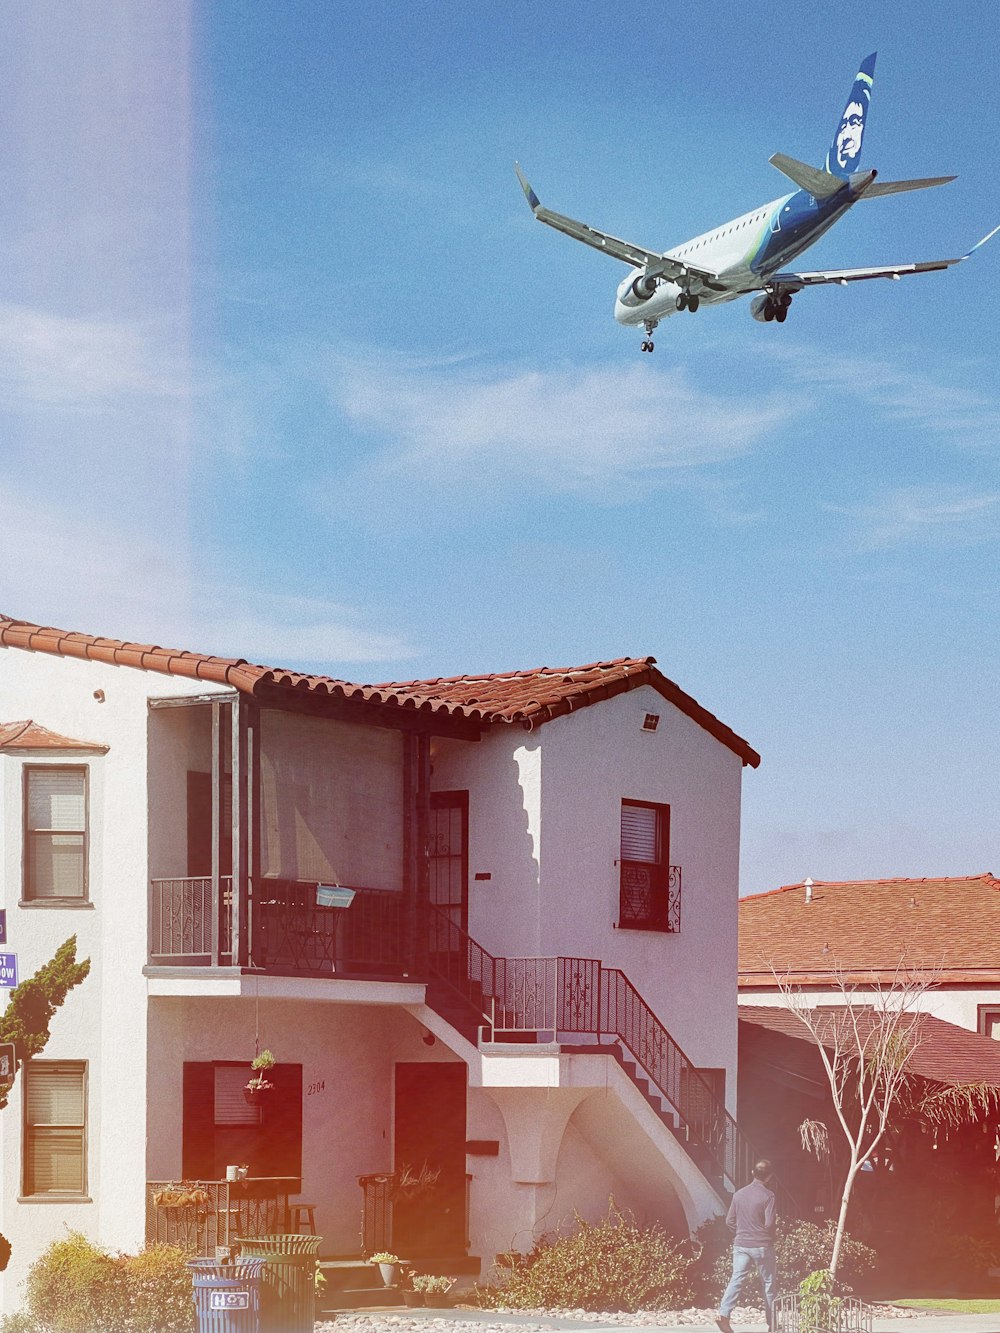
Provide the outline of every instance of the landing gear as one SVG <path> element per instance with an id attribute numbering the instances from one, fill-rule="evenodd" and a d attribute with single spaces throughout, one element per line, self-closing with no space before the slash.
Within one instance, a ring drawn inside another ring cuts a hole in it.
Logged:
<path id="1" fill-rule="evenodd" d="M 778 295 L 769 297 L 764 307 L 763 314 L 766 322 L 775 321 L 779 323 L 784 323 L 792 300 L 792 295 L 788 291 Z"/>
<path id="2" fill-rule="evenodd" d="M 653 332 L 658 324 L 658 320 L 645 320 L 644 325 L 647 337 L 641 345 L 641 351 L 651 353 L 654 349 L 654 344 L 651 338 Z"/>
<path id="3" fill-rule="evenodd" d="M 691 313 L 697 312 L 700 304 L 700 297 L 696 294 L 691 294 L 688 299 L 688 308 Z"/>
<path id="4" fill-rule="evenodd" d="M 680 291 L 675 300 L 675 306 L 678 311 L 682 311 L 688 308 L 689 302 L 689 297 L 686 291 Z"/>

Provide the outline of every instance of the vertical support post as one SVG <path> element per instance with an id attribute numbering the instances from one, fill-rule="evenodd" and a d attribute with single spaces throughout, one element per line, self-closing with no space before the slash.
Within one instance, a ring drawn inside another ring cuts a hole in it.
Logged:
<path id="1" fill-rule="evenodd" d="M 213 699 L 211 706 L 212 714 L 211 790 L 212 809 L 211 868 L 211 966 L 220 967 L 223 935 L 223 915 L 224 907 L 221 868 L 222 830 L 222 813 L 225 765 L 224 761 L 225 749 L 223 699 Z"/>
<path id="2" fill-rule="evenodd" d="M 249 942 L 248 962 L 252 964 L 256 952 L 254 938 L 256 928 L 255 899 L 260 895 L 263 835 L 262 828 L 263 781 L 261 764 L 262 744 L 260 705 L 254 700 L 248 700 L 247 707 L 249 730 L 248 772 L 249 806 L 248 838 L 249 842 L 249 889 L 247 923 L 247 934 Z"/>
<path id="3" fill-rule="evenodd" d="M 416 832 L 416 955 L 418 970 L 425 974 L 429 966 L 430 888 L 430 793 L 431 783 L 430 736 L 423 732 L 418 732 L 416 738 L 417 776 Z"/>
<path id="4" fill-rule="evenodd" d="M 231 726 L 230 730 L 232 782 L 231 787 L 232 811 L 231 953 L 233 966 L 246 966 L 248 961 L 248 936 L 247 932 L 249 884 L 248 829 L 248 759 L 247 704 L 242 694 L 237 694 L 231 703 Z"/>
<path id="5" fill-rule="evenodd" d="M 410 732 L 402 732 L 403 792 L 403 847 L 401 925 L 402 959 L 406 973 L 415 971 L 416 939 L 416 780 L 416 756 L 415 735 Z"/>

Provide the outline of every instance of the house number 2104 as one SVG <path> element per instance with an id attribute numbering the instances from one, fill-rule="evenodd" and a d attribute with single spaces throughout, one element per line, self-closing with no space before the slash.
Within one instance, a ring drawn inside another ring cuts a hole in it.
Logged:
<path id="1" fill-rule="evenodd" d="M 319 1080 L 309 1084 L 307 1088 L 307 1095 L 311 1095 L 325 1091 L 325 1080 Z"/>

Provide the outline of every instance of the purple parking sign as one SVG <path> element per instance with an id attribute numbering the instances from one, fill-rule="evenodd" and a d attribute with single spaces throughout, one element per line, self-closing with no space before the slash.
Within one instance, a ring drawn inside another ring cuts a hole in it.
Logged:
<path id="1" fill-rule="evenodd" d="M 18 983 L 17 974 L 17 955 L 12 953 L 0 953 L 0 988 L 9 988 L 16 987 Z"/>

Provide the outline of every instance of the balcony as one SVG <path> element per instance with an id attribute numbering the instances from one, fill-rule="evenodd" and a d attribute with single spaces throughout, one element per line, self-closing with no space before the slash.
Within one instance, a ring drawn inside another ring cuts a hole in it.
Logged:
<path id="1" fill-rule="evenodd" d="M 245 965 L 258 969 L 312 976 L 337 975 L 400 977 L 413 957 L 412 932 L 407 946 L 406 916 L 401 892 L 358 888 L 348 908 L 321 906 L 316 903 L 317 883 L 268 878 L 249 883 L 244 907 L 250 951 Z M 221 877 L 215 893 L 211 876 L 151 880 L 149 906 L 149 962 L 151 966 L 189 967 L 234 966 L 233 935 L 233 894 L 231 877 Z"/>

